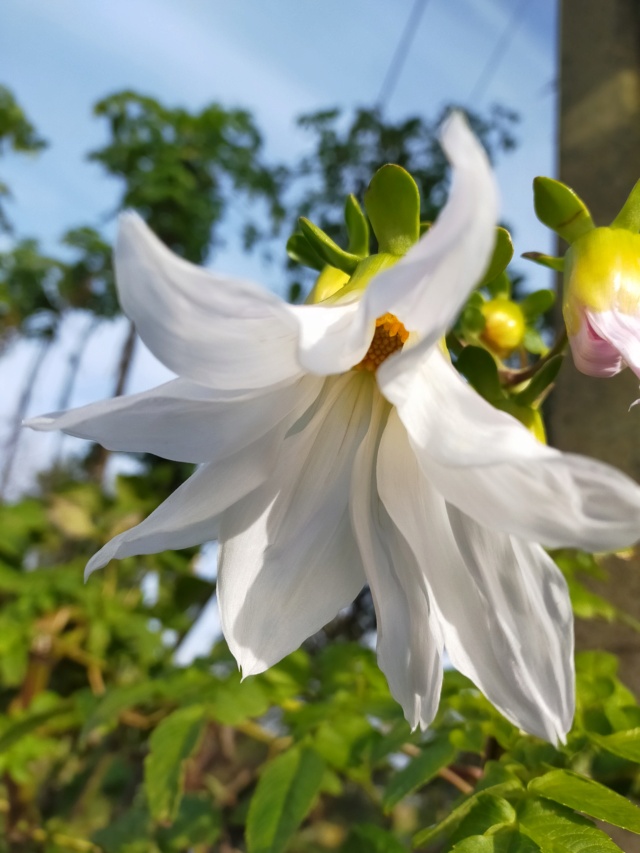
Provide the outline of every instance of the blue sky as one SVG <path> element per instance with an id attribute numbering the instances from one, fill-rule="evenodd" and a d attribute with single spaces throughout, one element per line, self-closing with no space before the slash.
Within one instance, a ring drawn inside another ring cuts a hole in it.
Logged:
<path id="1" fill-rule="evenodd" d="M 110 93 L 127 87 L 159 98 L 170 104 L 198 107 L 212 100 L 252 109 L 264 134 L 268 153 L 274 160 L 291 161 L 302 151 L 306 139 L 293 125 L 297 114 L 335 105 L 370 105 L 376 96 L 414 0 L 147 0 L 3 0 L 0 12 L 0 81 L 11 88 L 51 146 L 39 159 L 3 158 L 0 172 L 15 194 L 10 212 L 19 234 L 40 236 L 51 249 L 60 233 L 77 224 L 102 224 L 115 204 L 119 188 L 83 157 L 104 140 L 104 127 L 91 116 L 91 104 Z M 501 163 L 497 171 L 503 195 L 503 218 L 514 226 L 517 252 L 549 249 L 549 236 L 534 218 L 531 203 L 531 179 L 554 171 L 556 0 L 429 0 L 387 111 L 393 119 L 416 113 L 433 116 L 445 102 L 466 102 L 515 9 L 520 9 L 517 27 L 488 84 L 473 107 L 481 110 L 496 101 L 521 112 L 520 149 Z M 102 397 L 110 386 L 123 328 L 117 325 L 104 328 L 90 348 L 74 402 L 79 403 Z M 51 394 L 78 333 L 78 321 L 72 322 L 33 395 L 33 412 L 51 409 L 56 400 Z M 258 277 L 275 286 L 274 271 L 263 271 L 257 260 L 244 258 L 232 238 L 212 261 L 227 272 Z M 165 370 L 140 348 L 130 390 L 146 388 L 167 376 Z M 9 386 L 7 413 L 19 386 L 10 381 L 26 366 L 30 353 L 20 346 L 0 366 L 0 379 Z M 21 449 L 25 471 L 44 457 L 48 442 L 41 436 L 30 436 Z M 527 270 L 539 287 L 549 283 L 544 271 Z"/>

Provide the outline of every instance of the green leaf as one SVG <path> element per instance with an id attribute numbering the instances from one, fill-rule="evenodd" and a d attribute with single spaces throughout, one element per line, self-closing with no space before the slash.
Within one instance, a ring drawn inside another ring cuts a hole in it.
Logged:
<path id="1" fill-rule="evenodd" d="M 640 764 L 640 728 L 636 728 L 627 731 L 619 732 L 609 735 L 599 735 L 595 733 L 589 732 L 588 735 L 591 740 L 599 746 L 616 755 Z"/>
<path id="2" fill-rule="evenodd" d="M 451 838 L 451 842 L 455 843 L 462 840 L 468 836 L 481 835 L 493 827 L 504 825 L 508 826 L 516 824 L 516 813 L 513 807 L 508 801 L 501 797 L 486 793 L 479 794 L 471 809 L 459 825 Z"/>
<path id="3" fill-rule="evenodd" d="M 589 211 L 584 203 L 573 190 L 559 181 L 545 177 L 536 177 L 533 182 L 534 192 L 534 205 L 536 214 L 539 220 L 557 233 L 569 243 L 586 233 L 595 227 Z"/>
<path id="4" fill-rule="evenodd" d="M 515 829 L 500 830 L 495 834 L 467 837 L 452 848 L 451 853 L 540 853 L 541 849 L 535 842 Z"/>
<path id="5" fill-rule="evenodd" d="M 537 400 L 555 380 L 562 365 L 564 359 L 564 355 L 557 355 L 547 361 L 532 378 L 527 386 L 512 398 L 520 405 L 529 406 L 534 404 Z"/>
<path id="6" fill-rule="evenodd" d="M 176 819 L 170 827 L 160 827 L 157 832 L 157 839 L 163 853 L 182 853 L 186 850 L 194 849 L 201 845 L 210 848 L 218 839 L 222 826 L 220 813 L 215 810 L 210 796 L 201 794 L 187 794 L 182 800 Z"/>
<path id="7" fill-rule="evenodd" d="M 547 353 L 549 348 L 544 341 L 540 333 L 535 329 L 527 328 L 523 340 L 523 345 L 527 351 L 533 354 L 543 355 Z"/>
<path id="8" fill-rule="evenodd" d="M 460 323 L 465 337 L 473 339 L 477 337 L 483 330 L 486 324 L 485 316 L 479 308 L 473 305 L 467 305 L 463 311 L 460 318 Z"/>
<path id="9" fill-rule="evenodd" d="M 406 853 L 406 848 L 391 832 L 372 824 L 360 824 L 352 829 L 345 843 L 340 849 L 340 853 Z"/>
<path id="10" fill-rule="evenodd" d="M 410 761 L 408 765 L 394 775 L 387 786 L 383 798 L 383 807 L 388 811 L 404 797 L 425 784 L 435 776 L 439 770 L 452 762 L 458 752 L 447 738 L 440 738 L 432 743 L 424 746 L 420 755 Z"/>
<path id="11" fill-rule="evenodd" d="M 506 272 L 504 272 L 488 282 L 484 286 L 489 292 L 492 298 L 502 298 L 509 299 L 511 295 L 511 282 Z"/>
<path id="12" fill-rule="evenodd" d="M 471 796 L 454 809 L 441 821 L 433 826 L 428 827 L 416 833 L 412 839 L 412 847 L 424 847 L 436 838 L 458 826 L 463 819 L 468 815 L 480 797 L 489 794 L 500 796 L 522 790 L 522 784 L 516 779 L 512 779 L 487 788 L 480 792 Z"/>
<path id="13" fill-rule="evenodd" d="M 309 811 L 320 788 L 323 776 L 324 764 L 316 753 L 306 748 L 293 748 L 279 756 L 268 765 L 260 778 L 250 804 L 246 827 L 246 839 L 249 853 L 279 853 L 284 850 L 289 840 Z"/>
<path id="14" fill-rule="evenodd" d="M 151 827 L 151 821 L 148 811 L 135 807 L 123 815 L 114 820 L 107 826 L 94 833 L 91 839 L 101 847 L 107 853 L 151 853 L 158 848 L 150 843 Z"/>
<path id="15" fill-rule="evenodd" d="M 466 346 L 456 360 L 456 367 L 469 383 L 482 397 L 491 402 L 505 397 L 499 378 L 498 370 L 495 360 L 488 351 L 481 347 L 473 346 Z"/>
<path id="16" fill-rule="evenodd" d="M 144 763 L 144 783 L 149 808 L 153 817 L 160 822 L 169 822 L 174 819 L 179 807 L 183 792 L 186 759 L 193 753 L 201 737 L 206 721 L 204 707 L 195 705 L 177 710 L 164 719 L 153 732 L 149 740 L 149 752 Z"/>
<path id="17" fill-rule="evenodd" d="M 348 252 L 361 257 L 365 257 L 369 255 L 369 226 L 366 218 L 355 196 L 349 194 L 345 206 L 345 219 L 347 227 L 348 237 Z"/>
<path id="18" fill-rule="evenodd" d="M 299 232 L 294 232 L 289 238 L 286 245 L 286 250 L 289 257 L 294 261 L 303 265 L 319 271 L 325 266 L 325 262 L 321 256 L 316 252 L 308 241 L 303 233 Z"/>
<path id="19" fill-rule="evenodd" d="M 543 853 L 621 853 L 620 848 L 606 835 L 598 829 L 587 819 L 564 807 L 542 799 L 525 799 L 518 809 L 519 828 L 542 848 Z"/>
<path id="20" fill-rule="evenodd" d="M 298 220 L 301 231 L 314 252 L 326 263 L 349 274 L 354 272 L 360 260 L 359 256 L 346 252 L 341 248 L 323 231 L 306 218 L 302 217 Z"/>
<path id="21" fill-rule="evenodd" d="M 380 252 L 400 256 L 405 254 L 411 246 L 418 241 L 420 234 L 420 197 L 417 185 L 409 173 L 399 166 L 388 164 L 379 169 L 372 178 L 364 198 L 365 208 L 377 240 Z"/>
<path id="22" fill-rule="evenodd" d="M 556 297 L 554 291 L 547 289 L 543 289 L 528 294 L 520 304 L 521 309 L 527 322 L 530 323 L 550 310 L 554 304 Z"/>
<path id="23" fill-rule="evenodd" d="M 640 834 L 640 809 L 624 797 L 595 781 L 566 770 L 558 769 L 530 781 L 528 788 L 535 793 L 598 819 Z"/>
<path id="24" fill-rule="evenodd" d="M 514 254 L 514 250 L 510 234 L 504 227 L 497 227 L 493 253 L 483 277 L 477 287 L 483 287 L 495 279 L 505 271 Z"/>
<path id="25" fill-rule="evenodd" d="M 27 713 L 21 716 L 1 732 L 0 739 L 0 753 L 4 752 L 24 737 L 30 734 L 50 721 L 70 711 L 73 707 L 72 703 L 67 701 L 62 701 L 61 703 L 52 708 L 34 713 Z"/>

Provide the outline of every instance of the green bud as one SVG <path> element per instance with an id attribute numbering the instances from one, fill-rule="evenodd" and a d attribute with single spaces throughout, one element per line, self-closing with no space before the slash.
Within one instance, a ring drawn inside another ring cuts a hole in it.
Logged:
<path id="1" fill-rule="evenodd" d="M 584 203 L 573 190 L 559 181 L 546 177 L 536 177 L 533 182 L 535 211 L 539 220 L 553 230 L 569 244 L 595 227 L 589 211 Z"/>
<path id="2" fill-rule="evenodd" d="M 414 180 L 407 171 L 397 165 L 385 165 L 376 172 L 365 194 L 365 208 L 377 240 L 380 252 L 400 256 L 404 255 L 412 245 L 416 243 L 420 236 L 420 200 L 418 188 Z"/>

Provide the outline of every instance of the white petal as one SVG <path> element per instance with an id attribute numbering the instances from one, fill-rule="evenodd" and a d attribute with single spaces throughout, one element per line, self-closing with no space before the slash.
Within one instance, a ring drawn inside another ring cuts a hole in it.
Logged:
<path id="1" fill-rule="evenodd" d="M 410 331 L 417 333 L 419 350 L 431 347 L 449 327 L 486 268 L 493 249 L 497 216 L 497 189 L 486 154 L 460 114 L 455 113 L 443 128 L 442 145 L 453 167 L 452 186 L 448 202 L 432 228 L 396 265 L 382 272 L 372 280 L 359 303 L 343 305 L 290 306 L 290 312 L 300 325 L 299 361 L 308 371 L 327 375 L 345 371 L 363 359 L 373 334 L 375 319 L 389 312 L 396 315 Z"/>
<path id="2" fill-rule="evenodd" d="M 415 558 L 400 535 L 380 501 L 377 490 L 375 464 L 380 436 L 389 407 L 378 397 L 369 431 L 356 456 L 352 480 L 350 506 L 353 526 L 373 599 L 376 613 L 378 662 L 387 679 L 392 694 L 401 705 L 407 720 L 413 729 L 419 725 L 424 729 L 430 724 L 437 710 L 442 682 L 441 645 L 432 633 L 429 600 Z"/>
<path id="3" fill-rule="evenodd" d="M 49 414 L 30 419 L 25 425 L 40 431 L 62 430 L 68 434 L 98 442 L 109 450 L 152 453 L 158 456 L 178 461 L 199 463 L 221 458 L 236 452 L 259 438 L 285 419 L 302 413 L 319 393 L 322 380 L 305 377 L 290 384 L 243 393 L 219 392 L 186 380 L 178 379 L 143 393 L 106 400 L 66 412 Z"/>
<path id="4" fill-rule="evenodd" d="M 541 549 L 480 528 L 451 509 L 455 532 L 444 500 L 420 473 L 397 413 L 392 412 L 380 448 L 378 467 L 380 493 L 386 508 L 420 563 L 433 607 L 440 624 L 445 646 L 455 667 L 474 681 L 494 705 L 520 728 L 555 742 L 567 732 L 572 715 L 571 610 L 562 576 Z"/>
<path id="5" fill-rule="evenodd" d="M 420 463 L 423 471 L 447 500 L 482 524 L 552 548 L 574 547 L 593 552 L 612 551 L 633 545 L 640 537 L 640 489 L 630 478 L 606 464 L 580 456 L 555 452 L 553 457 L 487 466 L 445 467 L 421 458 Z"/>
<path id="6" fill-rule="evenodd" d="M 218 592 L 223 633 L 245 676 L 263 671 L 300 645 L 308 637 L 332 619 L 340 609 L 350 603 L 360 591 L 365 581 L 349 522 L 347 507 L 352 460 L 368 424 L 374 387 L 369 378 L 349 375 L 326 381 L 326 387 L 311 416 L 298 423 L 286 438 L 276 471 L 261 488 L 223 514 L 220 533 L 221 541 Z"/>
<path id="7" fill-rule="evenodd" d="M 486 153 L 460 113 L 453 113 L 442 131 L 442 146 L 452 166 L 452 184 L 447 204 L 433 226 L 399 263 L 373 280 L 366 294 L 369 316 L 377 317 L 387 312 L 395 314 L 410 331 L 418 333 L 420 351 L 427 349 L 437 342 L 452 324 L 473 288 L 481 278 L 488 264 L 494 247 L 498 212 L 498 191 Z"/>
<path id="8" fill-rule="evenodd" d="M 397 409 L 419 457 L 426 453 L 432 461 L 451 466 L 488 465 L 552 456 L 554 452 L 544 446 L 515 418 L 494 408 L 469 386 L 437 347 L 429 352 L 418 354 L 410 368 L 408 360 L 388 359 L 377 371 L 378 383 L 384 395 Z"/>
<path id="9" fill-rule="evenodd" d="M 120 301 L 124 311 L 134 323 L 141 338 L 154 355 L 168 367 L 183 377 L 220 389 L 259 388 L 299 376 L 301 371 L 296 359 L 297 331 L 282 301 L 274 294 L 251 283 L 214 274 L 178 258 L 157 239 L 138 216 L 130 213 L 121 217 L 115 257 L 116 275 Z"/>
<path id="10" fill-rule="evenodd" d="M 613 350 L 617 352 L 636 375 L 640 375 L 640 318 L 635 314 L 628 314 L 615 310 L 600 312 L 587 312 L 587 319 L 600 338 L 607 342 Z M 613 371 L 606 374 L 611 376 Z M 623 366 L 618 366 L 619 371 Z"/>
<path id="11" fill-rule="evenodd" d="M 273 469 L 285 429 L 278 427 L 249 446 L 233 455 L 201 467 L 151 514 L 143 522 L 115 537 L 91 558 L 85 570 L 85 578 L 112 560 L 142 554 L 148 554 L 194 546 L 217 538 L 220 513 L 261 485 Z"/>
<path id="12" fill-rule="evenodd" d="M 618 349 L 596 331 L 596 324 L 592 323 L 592 315 L 588 311 L 583 313 L 578 333 L 569 337 L 573 358 L 576 368 L 586 375 L 604 378 L 615 375 L 621 371 L 625 365 Z"/>
<path id="13" fill-rule="evenodd" d="M 461 377 L 437 349 L 417 359 L 413 371 L 398 369 L 399 361 L 388 370 L 386 363 L 378 370 L 378 381 L 385 395 L 395 404 L 423 473 L 448 501 L 482 524 L 549 547 L 576 547 L 591 551 L 615 550 L 634 544 L 640 537 L 640 488 L 630 478 L 606 464 L 576 455 L 563 453 L 540 443 L 519 421 L 487 404 Z"/>

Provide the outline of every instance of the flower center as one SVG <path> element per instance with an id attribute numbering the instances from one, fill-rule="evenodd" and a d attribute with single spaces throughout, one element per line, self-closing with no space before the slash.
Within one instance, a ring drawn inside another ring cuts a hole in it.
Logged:
<path id="1" fill-rule="evenodd" d="M 403 324 L 392 314 L 387 313 L 376 320 L 376 326 L 373 338 L 367 353 L 360 363 L 356 365 L 354 369 L 374 372 L 393 353 L 401 350 L 409 335 Z"/>

